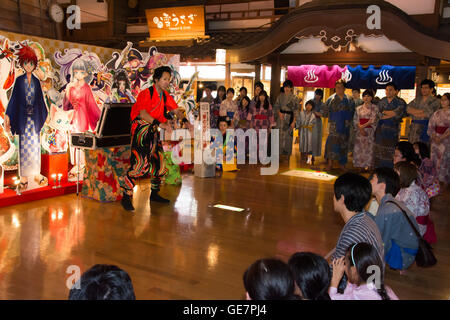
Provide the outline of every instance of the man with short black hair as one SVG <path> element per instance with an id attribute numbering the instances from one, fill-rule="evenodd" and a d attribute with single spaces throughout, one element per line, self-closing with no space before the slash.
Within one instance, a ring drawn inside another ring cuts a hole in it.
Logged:
<path id="1" fill-rule="evenodd" d="M 429 79 L 426 79 L 421 82 L 421 95 L 408 104 L 407 113 L 411 115 L 412 121 L 410 128 L 409 137 L 409 141 L 412 143 L 418 142 L 420 141 L 429 144 L 430 138 L 427 133 L 428 126 L 429 120 L 432 115 L 440 106 L 440 102 L 437 98 L 432 95 L 432 91 L 435 87 L 435 82 Z"/>
<path id="2" fill-rule="evenodd" d="M 137 179 L 149 175 L 151 176 L 151 192 L 150 201 L 164 203 L 171 202 L 159 195 L 161 178 L 167 174 L 167 169 L 164 165 L 164 159 L 163 150 L 158 129 L 168 129 L 167 121 L 173 118 L 175 112 L 180 119 L 184 117 L 177 104 L 170 94 L 166 91 L 169 87 L 171 76 L 171 67 L 163 66 L 155 69 L 153 76 L 154 85 L 151 87 L 140 92 L 135 103 L 132 108 L 130 117 L 131 119 L 131 133 L 132 137 L 131 146 L 130 167 L 121 183 L 121 187 L 123 190 L 121 203 L 124 209 L 128 211 L 133 211 L 134 209 L 132 202 L 133 189 Z"/>
<path id="3" fill-rule="evenodd" d="M 293 133 L 295 126 L 297 116 L 298 117 L 300 110 L 300 105 L 298 97 L 294 93 L 294 87 L 291 80 L 286 80 L 283 84 L 284 92 L 280 93 L 276 100 L 273 108 L 275 116 L 275 120 L 277 123 L 277 129 L 279 129 L 279 154 L 283 156 L 287 156 L 287 161 L 292 153 Z"/>
<path id="4" fill-rule="evenodd" d="M 69 300 L 136 300 L 133 285 L 130 277 L 125 271 L 113 265 L 97 264 L 87 270 L 70 290 L 69 295 Z"/>
<path id="5" fill-rule="evenodd" d="M 211 93 L 212 93 L 212 87 L 208 86 L 206 86 L 204 90 L 206 96 L 201 98 L 200 101 L 201 102 L 206 102 L 210 104 L 212 104 L 214 102 L 214 98 Z"/>
<path id="6" fill-rule="evenodd" d="M 379 208 L 375 217 L 372 216 L 381 234 L 385 253 L 385 262 L 393 269 L 403 270 L 407 268 L 414 262 L 418 247 L 418 239 L 410 224 L 407 220 L 402 210 L 407 214 L 409 219 L 417 230 L 419 230 L 415 217 L 402 203 L 395 200 L 395 197 L 400 189 L 400 179 L 397 173 L 393 169 L 384 167 L 376 169 L 370 180 L 372 187 L 372 192 L 379 204 Z"/>
<path id="7" fill-rule="evenodd" d="M 343 80 L 338 80 L 335 85 L 336 93 L 330 97 L 325 104 L 322 113 L 324 117 L 328 117 L 329 127 L 329 134 L 326 141 L 324 157 L 328 163 L 327 169 L 328 171 L 332 169 L 334 160 L 338 160 L 341 170 L 346 170 L 345 166 L 347 162 L 349 145 L 350 129 L 352 125 L 355 109 L 354 101 L 350 97 L 345 94 L 345 84 Z"/>
<path id="8" fill-rule="evenodd" d="M 369 216 L 371 215 L 363 210 L 371 198 L 372 190 L 370 182 L 365 177 L 352 173 L 345 173 L 338 178 L 334 184 L 334 197 L 333 195 L 334 210 L 340 214 L 345 223 L 345 225 L 341 232 L 334 252 L 331 257 L 332 260 L 345 256 L 346 251 L 351 244 L 364 242 L 372 244 L 377 250 L 383 261 L 384 254 L 381 236 L 376 224 Z"/>

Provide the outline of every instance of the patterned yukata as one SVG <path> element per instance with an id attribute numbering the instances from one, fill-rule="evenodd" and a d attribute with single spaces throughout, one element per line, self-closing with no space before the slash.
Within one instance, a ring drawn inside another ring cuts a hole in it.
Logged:
<path id="1" fill-rule="evenodd" d="M 316 122 L 316 118 L 313 112 L 309 112 L 302 110 L 299 115 L 296 122 L 296 126 L 299 130 L 299 150 L 301 153 L 312 154 L 314 146 L 312 136 L 313 138 L 313 133 Z"/>
<path id="2" fill-rule="evenodd" d="M 421 160 L 421 164 L 418 170 L 419 175 L 418 180 L 418 184 L 427 194 L 429 198 L 438 195 L 440 192 L 440 187 L 438 178 L 438 174 L 435 166 L 433 162 L 430 158 L 425 158 Z"/>
<path id="3" fill-rule="evenodd" d="M 440 104 L 439 100 L 431 95 L 424 101 L 422 101 L 422 97 L 415 98 L 412 102 L 408 104 L 407 110 L 408 112 L 411 107 L 416 109 L 423 110 L 427 117 L 419 118 L 411 115 L 412 121 L 410 128 L 409 137 L 409 142 L 414 143 L 420 141 L 429 144 L 430 138 L 427 133 L 428 129 L 429 120 L 433 113 L 439 108 Z"/>
<path id="4" fill-rule="evenodd" d="M 280 93 L 280 95 L 278 96 L 274 106 L 275 120 L 277 124 L 277 128 L 280 130 L 279 135 L 279 139 L 280 155 L 292 155 L 293 133 L 293 129 L 290 127 L 294 120 L 298 116 L 299 110 L 299 101 L 297 97 L 292 93 L 288 95 L 284 93 Z M 284 116 L 283 121 L 279 116 L 278 112 L 281 112 Z"/>
<path id="5" fill-rule="evenodd" d="M 238 107 L 238 111 L 237 111 L 239 119 L 240 119 L 236 127 L 236 129 L 239 128 L 243 130 L 244 132 L 250 128 L 251 126 L 251 119 L 252 115 L 250 111 L 250 105 L 244 108 L 239 106 Z"/>
<path id="6" fill-rule="evenodd" d="M 360 168 L 373 167 L 374 162 L 373 155 L 374 136 L 377 124 L 378 110 L 377 106 L 372 104 L 368 107 L 364 104 L 356 108 L 353 124 L 355 133 L 355 141 L 353 155 L 353 161 L 354 167 Z M 359 125 L 363 125 L 370 121 L 374 123 L 365 128 L 364 131 L 368 136 L 363 136 L 360 132 Z"/>
<path id="7" fill-rule="evenodd" d="M 437 171 L 439 181 L 443 182 L 447 184 L 450 183 L 450 136 L 445 139 L 439 143 L 435 143 L 434 141 L 431 141 L 431 158 Z M 438 138 L 450 129 L 450 109 L 440 109 L 434 113 L 430 119 L 428 129 L 428 135 L 431 137 L 434 132 Z"/>
<path id="8" fill-rule="evenodd" d="M 414 182 L 407 188 L 402 188 L 398 193 L 395 198 L 397 200 L 401 202 L 412 212 L 415 217 L 418 224 L 420 234 L 427 242 L 432 243 L 436 242 L 436 235 L 434 229 L 434 225 L 429 216 L 430 206 L 430 202 L 428 197 L 424 190 L 420 187 Z"/>
<path id="9" fill-rule="evenodd" d="M 32 74 L 31 79 L 28 83 L 27 74 L 17 77 L 8 105 L 6 112 L 10 120 L 12 134 L 19 134 L 19 169 L 20 176 L 27 177 L 35 176 L 40 174 L 41 155 L 40 132 L 44 124 L 48 114 L 39 80 Z"/>
<path id="10" fill-rule="evenodd" d="M 399 139 L 400 124 L 405 113 L 406 109 L 406 104 L 403 99 L 396 97 L 395 96 L 391 102 L 388 101 L 387 96 L 379 101 L 378 107 L 380 115 L 380 118 L 377 124 L 374 140 L 374 164 L 375 168 L 382 167 L 386 167 L 393 168 L 393 161 L 395 150 L 395 146 Z M 396 115 L 394 117 L 387 119 L 381 119 L 383 111 L 394 111 Z"/>
<path id="11" fill-rule="evenodd" d="M 348 146 L 350 134 L 351 122 L 352 124 L 355 109 L 353 100 L 351 100 L 346 94 L 342 100 L 338 95 L 334 94 L 327 101 L 323 110 L 323 115 L 329 118 L 329 133 L 325 147 L 325 154 L 324 156 L 326 160 L 338 160 L 340 165 L 345 165 L 347 162 Z"/>
<path id="12" fill-rule="evenodd" d="M 353 121 L 351 124 L 350 132 L 349 145 L 349 151 L 353 153 L 355 141 L 355 134 L 357 133 L 357 129 L 354 125 Z M 364 102 L 361 98 L 355 99 L 352 96 L 351 98 L 354 103 L 355 109 L 356 111 L 356 108 L 364 103 Z"/>
<path id="13" fill-rule="evenodd" d="M 321 156 L 322 144 L 322 134 L 323 136 L 322 127 L 322 118 L 320 117 L 314 116 L 316 117 L 316 121 L 313 129 L 312 138 L 312 142 L 313 148 L 312 153 L 313 157 L 319 157 Z M 313 110 L 315 112 L 323 113 L 322 112 L 322 110 L 324 106 L 324 104 L 322 101 L 318 101 L 314 100 L 315 106 Z"/>
<path id="14" fill-rule="evenodd" d="M 228 117 L 231 122 L 231 127 L 235 128 L 240 120 L 238 111 L 238 107 L 236 103 L 232 100 L 231 101 L 226 99 L 224 100 L 223 100 L 220 106 L 219 116 L 224 116 Z"/>
<path id="15" fill-rule="evenodd" d="M 213 128 L 218 128 L 218 122 L 220 111 L 220 106 L 222 101 L 220 98 L 216 98 L 213 103 L 210 104 L 210 127 Z"/>
<path id="16" fill-rule="evenodd" d="M 267 139 L 264 141 L 262 141 L 263 145 L 266 145 L 269 153 L 270 151 L 270 129 L 276 125 L 275 120 L 273 109 L 271 105 L 266 109 L 262 106 L 256 109 L 256 102 L 250 109 L 249 116 L 251 123 L 252 128 L 255 129 L 257 136 L 257 150 L 259 150 L 259 146 L 261 142 L 259 140 L 259 130 L 264 129 L 268 130 Z"/>

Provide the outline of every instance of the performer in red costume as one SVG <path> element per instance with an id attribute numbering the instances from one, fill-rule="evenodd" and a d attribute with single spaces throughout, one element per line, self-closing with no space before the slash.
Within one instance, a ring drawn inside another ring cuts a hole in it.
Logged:
<path id="1" fill-rule="evenodd" d="M 123 196 L 121 203 L 124 209 L 130 211 L 134 210 L 132 202 L 133 189 L 136 179 L 150 174 L 151 178 L 151 191 L 150 201 L 165 203 L 171 202 L 158 194 L 160 187 L 161 179 L 167 172 L 164 162 L 163 150 L 159 134 L 158 127 L 164 129 L 168 129 L 167 119 L 172 119 L 175 111 L 182 118 L 182 113 L 180 112 L 176 103 L 166 90 L 169 86 L 171 75 L 171 69 L 166 66 L 155 69 L 153 77 L 154 85 L 151 87 L 140 92 L 135 103 L 132 108 L 131 115 L 132 128 L 131 129 L 132 138 L 130 164 L 130 168 L 122 182 Z"/>

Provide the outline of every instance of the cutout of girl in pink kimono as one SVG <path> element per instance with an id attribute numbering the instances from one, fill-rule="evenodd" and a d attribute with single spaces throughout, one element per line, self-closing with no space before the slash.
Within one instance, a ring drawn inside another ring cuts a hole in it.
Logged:
<path id="1" fill-rule="evenodd" d="M 72 74 L 71 81 L 66 88 L 66 92 L 63 103 L 63 107 L 65 111 L 74 109 L 74 114 L 72 122 L 73 128 L 75 132 L 85 132 L 89 130 L 95 131 L 101 112 L 97 105 L 89 84 L 92 77 L 92 68 L 87 61 L 80 59 L 76 59 L 72 65 Z"/>

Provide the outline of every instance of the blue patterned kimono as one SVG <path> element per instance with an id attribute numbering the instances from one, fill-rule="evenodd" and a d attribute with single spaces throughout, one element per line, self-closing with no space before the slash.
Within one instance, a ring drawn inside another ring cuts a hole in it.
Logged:
<path id="1" fill-rule="evenodd" d="M 378 103 L 379 111 L 380 113 L 387 111 L 395 111 L 395 116 L 388 119 L 381 119 L 382 115 L 380 114 L 380 119 L 376 128 L 375 134 L 374 153 L 374 165 L 376 168 L 381 167 L 388 167 L 393 168 L 393 159 L 395 150 L 395 146 L 399 139 L 399 127 L 406 110 L 406 103 L 401 98 L 395 97 L 390 103 L 386 96 Z"/>
<path id="2" fill-rule="evenodd" d="M 31 75 L 31 82 L 28 83 L 27 74 L 17 77 L 7 108 L 6 113 L 10 119 L 11 128 L 12 134 L 19 134 L 19 156 L 20 176 L 28 177 L 36 175 L 40 173 L 40 132 L 46 120 L 48 112 L 45 103 L 40 83 L 38 79 L 33 75 Z"/>
<path id="3" fill-rule="evenodd" d="M 350 128 L 352 127 L 352 123 L 355 110 L 355 106 L 353 101 L 346 94 L 342 100 L 334 93 L 326 102 L 322 112 L 323 116 L 329 118 L 329 134 L 326 143 L 324 156 L 326 160 L 338 160 L 340 165 L 345 165 L 347 162 L 347 158 L 350 134 Z"/>

